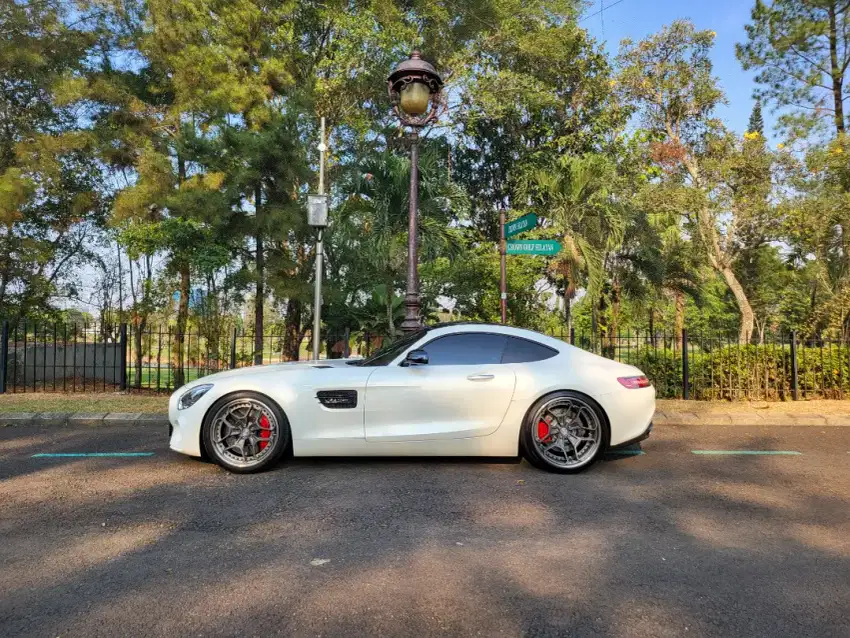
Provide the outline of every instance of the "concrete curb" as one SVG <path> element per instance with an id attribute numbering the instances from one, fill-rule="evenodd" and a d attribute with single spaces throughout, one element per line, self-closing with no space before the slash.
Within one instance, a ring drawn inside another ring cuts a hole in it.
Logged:
<path id="1" fill-rule="evenodd" d="M 681 425 L 738 426 L 807 426 L 830 427 L 850 427 L 850 415 L 788 414 L 784 413 L 768 414 L 734 412 L 724 413 L 711 413 L 701 414 L 694 412 L 664 412 L 658 411 L 655 416 L 654 421 L 655 425 Z"/>
<path id="2" fill-rule="evenodd" d="M 691 411 L 659 411 L 655 414 L 654 425 L 752 426 L 806 426 L 829 427 L 850 427 L 850 415 L 789 414 L 783 413 L 772 414 L 733 412 L 724 413 L 716 412 L 701 414 Z M 0 427 L 29 425 L 58 426 L 74 425 L 79 426 L 123 426 L 168 425 L 168 416 L 164 413 L 80 413 L 21 412 L 17 413 L 0 413 Z"/>
<path id="3" fill-rule="evenodd" d="M 81 426 L 123 426 L 166 425 L 169 417 L 164 413 L 54 413 L 49 412 L 29 413 L 21 412 L 19 413 L 0 413 L 0 427 L 38 425 L 61 426 L 72 425 Z"/>

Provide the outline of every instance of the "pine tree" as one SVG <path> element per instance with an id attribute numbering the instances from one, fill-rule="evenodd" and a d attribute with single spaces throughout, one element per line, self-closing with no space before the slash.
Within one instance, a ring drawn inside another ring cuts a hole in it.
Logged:
<path id="1" fill-rule="evenodd" d="M 749 120 L 747 131 L 749 133 L 757 133 L 763 137 L 764 135 L 764 123 L 762 113 L 761 99 L 758 97 L 753 107 Z"/>

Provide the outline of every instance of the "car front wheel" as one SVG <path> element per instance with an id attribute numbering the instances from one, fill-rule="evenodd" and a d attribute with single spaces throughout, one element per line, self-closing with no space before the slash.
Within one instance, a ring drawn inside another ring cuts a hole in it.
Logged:
<path id="1" fill-rule="evenodd" d="M 609 436 L 607 422 L 603 412 L 597 403 L 585 395 L 572 391 L 560 391 L 548 395 L 537 401 L 528 412 L 521 433 L 521 443 L 525 458 L 536 467 L 558 473 L 572 473 L 584 470 L 591 465 L 608 446 Z"/>
<path id="2" fill-rule="evenodd" d="M 259 472 L 269 468 L 281 457 L 289 442 L 290 430 L 286 417 L 277 405 L 265 396 L 251 392 L 238 392 L 223 397 L 212 406 L 205 417 L 203 428 L 203 439 L 206 450 L 211 458 L 224 468 L 236 473 L 250 473 Z"/>

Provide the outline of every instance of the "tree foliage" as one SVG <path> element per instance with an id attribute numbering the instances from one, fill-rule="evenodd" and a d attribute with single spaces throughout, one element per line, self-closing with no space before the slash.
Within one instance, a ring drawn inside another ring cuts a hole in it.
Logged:
<path id="1" fill-rule="evenodd" d="M 732 132 L 716 114 L 726 99 L 710 62 L 716 34 L 680 19 L 638 42 L 623 41 L 619 55 L 612 58 L 577 22 L 582 4 L 571 0 L 415 0 L 376 2 L 265 0 L 107 0 L 99 3 L 19 0 L 2 4 L 0 19 L 0 315 L 13 320 L 87 310 L 143 329 L 157 322 L 172 324 L 174 380 L 183 381 L 185 327 L 194 325 L 213 343 L 225 343 L 232 328 L 254 330 L 254 346 L 244 359 L 262 362 L 270 330 L 280 334 L 275 346 L 296 359 L 311 328 L 316 234 L 306 223 L 306 196 L 317 189 L 319 118 L 326 118 L 331 225 L 326 229 L 323 313 L 328 353 L 339 354 L 342 334 L 369 345 L 398 332 L 406 275 L 410 164 L 408 140 L 392 113 L 384 83 L 390 70 L 414 49 L 420 49 L 446 79 L 445 109 L 420 139 L 420 280 L 426 318 L 499 320 L 499 213 L 511 219 L 533 211 L 542 223 L 525 237 L 558 240 L 563 250 L 553 257 L 511 256 L 507 260 L 508 316 L 512 323 L 548 330 L 587 329 L 609 341 L 623 328 L 680 331 L 685 326 L 736 331 L 742 342 L 756 341 L 773 328 L 850 335 L 850 180 L 844 122 L 848 6 L 834 0 L 756 2 L 738 58 L 757 73 L 757 99 L 746 131 Z M 778 111 L 784 148 L 768 148 L 761 105 Z M 139 342 L 135 367 L 144 366 Z"/>

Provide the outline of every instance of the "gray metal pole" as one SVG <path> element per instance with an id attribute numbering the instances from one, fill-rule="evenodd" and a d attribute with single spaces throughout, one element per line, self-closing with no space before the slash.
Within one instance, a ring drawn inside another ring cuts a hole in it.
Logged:
<path id="1" fill-rule="evenodd" d="M 321 347 L 321 313 L 322 291 L 323 261 L 323 229 L 319 228 L 316 249 L 314 295 L 314 317 L 312 335 L 312 355 L 314 360 L 318 360 Z M 325 140 L 325 118 L 322 116 L 320 128 L 320 158 L 318 194 L 324 196 L 325 158 L 326 147 Z"/>
<path id="2" fill-rule="evenodd" d="M 422 325 L 419 291 L 418 266 L 418 177 L 419 147 L 418 128 L 414 126 L 411 131 L 411 159 L 409 201 L 408 267 L 407 272 L 407 288 L 404 302 L 405 310 L 405 318 L 401 326 L 403 332 L 407 334 L 413 333 L 421 329 Z"/>
<path id="3" fill-rule="evenodd" d="M 500 208 L 500 245 L 499 249 L 500 255 L 500 303 L 501 323 L 506 325 L 507 298 L 506 277 L 506 250 L 505 227 L 506 216 L 504 207 Z"/>

